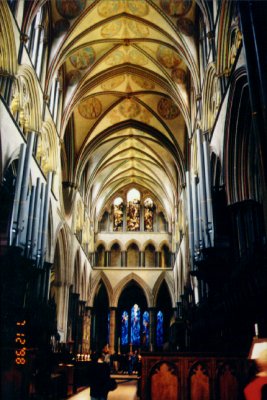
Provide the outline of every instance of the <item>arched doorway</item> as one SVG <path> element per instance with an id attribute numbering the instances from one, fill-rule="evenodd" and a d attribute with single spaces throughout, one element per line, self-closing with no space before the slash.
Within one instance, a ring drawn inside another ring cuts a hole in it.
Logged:
<path id="1" fill-rule="evenodd" d="M 172 305 L 170 296 L 169 291 L 167 285 L 165 281 L 163 281 L 159 290 L 157 298 L 156 307 L 156 313 L 155 317 L 156 322 L 155 343 L 156 349 L 160 350 L 165 349 L 169 349 L 169 333 L 170 321 L 172 314 Z"/>
<path id="2" fill-rule="evenodd" d="M 117 338 L 119 350 L 122 354 L 127 353 L 131 350 L 134 351 L 139 349 L 147 343 L 148 346 L 149 330 L 149 317 L 147 303 L 145 295 L 141 287 L 135 282 L 131 281 L 121 293 L 118 304 L 117 321 Z"/>
<path id="3" fill-rule="evenodd" d="M 109 343 L 109 304 L 107 291 L 105 286 L 103 282 L 101 281 L 96 292 L 93 305 L 92 317 L 91 334 L 91 349 L 100 351 L 104 348 L 107 343 Z"/>

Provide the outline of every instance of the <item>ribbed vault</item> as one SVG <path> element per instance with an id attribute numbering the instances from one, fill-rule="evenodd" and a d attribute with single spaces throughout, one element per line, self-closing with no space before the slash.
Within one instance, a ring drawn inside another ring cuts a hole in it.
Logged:
<path id="1" fill-rule="evenodd" d="M 199 93 L 197 58 L 195 43 L 195 3 L 190 0 L 143 0 L 59 1 L 52 2 L 52 12 L 55 35 L 57 39 L 51 52 L 50 64 L 46 90 L 49 92 L 50 79 L 55 73 L 64 74 L 66 84 L 63 89 L 64 97 L 61 126 L 62 138 L 66 146 L 72 149 L 71 162 L 69 159 L 69 180 L 82 190 L 90 216 L 94 219 L 98 219 L 106 203 L 120 190 L 128 186 L 139 186 L 151 193 L 162 205 L 170 221 L 174 216 L 177 198 L 184 181 L 187 141 L 191 135 L 189 82 L 194 89 L 195 95 Z"/>

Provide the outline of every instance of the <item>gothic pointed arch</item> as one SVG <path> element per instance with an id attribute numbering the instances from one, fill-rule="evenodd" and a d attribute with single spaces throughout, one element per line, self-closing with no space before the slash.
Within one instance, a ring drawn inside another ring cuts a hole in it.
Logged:
<path id="1" fill-rule="evenodd" d="M 202 102 L 203 103 L 202 128 L 204 132 L 209 131 L 213 128 L 213 125 L 217 114 L 221 99 L 219 82 L 218 78 L 216 74 L 216 67 L 214 63 L 210 63 L 207 69 L 204 82 Z"/>
<path id="2" fill-rule="evenodd" d="M 11 102 L 10 107 L 12 114 L 15 115 L 19 111 L 18 121 L 21 128 L 25 134 L 30 131 L 41 132 L 41 104 L 38 86 L 39 86 L 34 70 L 30 66 L 26 65 L 20 65 L 17 72 L 16 79 L 13 84 L 13 98 Z"/>
<path id="3" fill-rule="evenodd" d="M 153 303 L 154 307 L 156 304 L 159 292 L 163 284 L 164 285 L 165 284 L 168 291 L 169 296 L 173 307 L 175 307 L 174 288 L 174 284 L 171 275 L 162 272 L 155 283 L 153 290 L 153 299 L 154 299 Z"/>
<path id="4" fill-rule="evenodd" d="M 111 284 L 105 273 L 103 271 L 99 271 L 94 277 L 92 277 L 90 288 L 89 287 L 90 291 L 88 301 L 88 305 L 92 307 L 93 306 L 94 298 L 100 285 L 102 284 L 104 285 L 107 292 L 110 307 L 112 303 L 113 291 L 113 289 Z"/>
<path id="5" fill-rule="evenodd" d="M 49 171 L 55 172 L 53 173 L 58 173 L 59 168 L 59 164 L 58 145 L 57 134 L 54 125 L 50 119 L 42 123 L 41 132 L 38 139 L 37 151 L 36 158 L 40 160 L 40 164 L 43 171 L 46 176 Z"/>
<path id="6" fill-rule="evenodd" d="M 57 230 L 55 235 L 56 241 L 58 248 L 58 254 L 56 251 L 56 247 L 55 250 L 53 259 L 55 263 L 56 255 L 60 256 L 59 257 L 59 272 L 60 282 L 70 282 L 71 278 L 70 273 L 71 272 L 69 266 L 69 242 L 67 230 L 66 226 L 64 224 L 60 224 Z"/>
<path id="7" fill-rule="evenodd" d="M 134 273 L 128 274 L 125 278 L 121 279 L 114 289 L 114 292 L 112 300 L 112 306 L 117 308 L 118 304 L 119 298 L 122 292 L 127 285 L 131 282 L 133 282 L 139 286 L 143 291 L 146 298 L 147 303 L 148 307 L 151 307 L 153 302 L 152 293 L 150 288 L 144 280 L 138 275 Z"/>
<path id="8" fill-rule="evenodd" d="M 260 201 L 261 197 L 260 182 L 260 155 L 258 146 L 257 146 L 253 132 L 252 113 L 249 95 L 248 82 L 245 69 L 242 68 L 236 71 L 230 90 L 228 107 L 226 119 L 228 123 L 225 128 L 224 153 L 224 166 L 223 164 L 227 197 L 228 204 L 232 204 L 249 199 Z"/>

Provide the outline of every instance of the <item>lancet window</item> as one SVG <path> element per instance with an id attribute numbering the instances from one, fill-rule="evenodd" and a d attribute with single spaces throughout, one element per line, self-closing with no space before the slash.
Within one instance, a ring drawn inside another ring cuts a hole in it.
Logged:
<path id="1" fill-rule="evenodd" d="M 163 211 L 159 209 L 154 201 L 151 197 L 143 196 L 137 189 L 133 188 L 127 192 L 127 195 L 123 195 L 116 197 L 112 202 L 111 206 L 107 207 L 103 213 L 98 225 L 100 231 L 127 232 L 134 232 L 138 231 L 143 232 L 168 232 L 168 224 Z"/>
<path id="2" fill-rule="evenodd" d="M 158 311 L 157 316 L 156 334 L 156 342 L 158 347 L 161 347 L 163 344 L 163 313 L 162 311 Z"/>
<path id="3" fill-rule="evenodd" d="M 113 204 L 114 206 L 114 212 L 113 229 L 115 231 L 122 231 L 123 229 L 123 199 L 120 197 L 119 197 L 115 199 Z"/>
<path id="4" fill-rule="evenodd" d="M 140 230 L 140 192 L 135 189 L 132 189 L 128 192 L 127 197 L 127 230 L 130 231 L 136 231 Z"/>
<path id="5" fill-rule="evenodd" d="M 131 310 L 131 343 L 134 345 L 139 345 L 140 343 L 140 307 L 136 304 L 135 303 Z"/>
<path id="6" fill-rule="evenodd" d="M 151 198 L 147 198 L 144 202 L 144 230 L 149 232 L 153 231 L 153 218 L 154 208 L 154 204 Z"/>
<path id="7" fill-rule="evenodd" d="M 129 320 L 128 313 L 127 311 L 123 311 L 122 315 L 121 330 L 121 343 L 123 346 L 128 344 L 128 332 Z"/>
<path id="8" fill-rule="evenodd" d="M 146 310 L 143 314 L 143 324 L 142 341 L 142 345 L 145 346 L 145 347 L 149 345 L 149 312 L 147 311 Z"/>
<path id="9" fill-rule="evenodd" d="M 129 318 L 129 314 L 125 309 L 121 315 L 121 345 L 126 346 L 130 344 L 130 343 L 134 346 L 140 346 L 141 343 L 143 347 L 144 346 L 148 346 L 149 342 L 149 333 L 150 329 L 149 318 L 149 312 L 147 311 L 142 312 L 138 304 L 134 304 L 130 310 L 129 309 L 130 315 L 130 320 Z M 140 342 L 142 338 L 142 343 Z"/>

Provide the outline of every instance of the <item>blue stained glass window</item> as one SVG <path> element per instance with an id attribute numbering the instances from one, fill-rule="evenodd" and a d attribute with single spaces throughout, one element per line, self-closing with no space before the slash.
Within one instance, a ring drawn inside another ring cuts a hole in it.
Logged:
<path id="1" fill-rule="evenodd" d="M 134 345 L 140 345 L 140 309 L 138 305 L 136 304 L 132 307 L 131 312 L 131 343 Z"/>
<path id="2" fill-rule="evenodd" d="M 128 317 L 128 313 L 125 311 L 123 311 L 122 315 L 121 332 L 121 344 L 123 345 L 127 345 L 128 343 L 128 322 L 129 324 Z"/>
<path id="3" fill-rule="evenodd" d="M 157 319 L 156 334 L 156 338 L 157 346 L 159 346 L 159 347 L 163 345 L 163 315 L 162 311 L 159 311 L 157 314 Z"/>
<path id="4" fill-rule="evenodd" d="M 147 311 L 146 310 L 143 314 L 143 330 L 142 335 L 143 333 L 143 339 L 142 339 L 143 341 L 145 336 L 145 343 L 141 343 L 144 345 L 148 345 L 149 341 L 149 312 Z"/>

